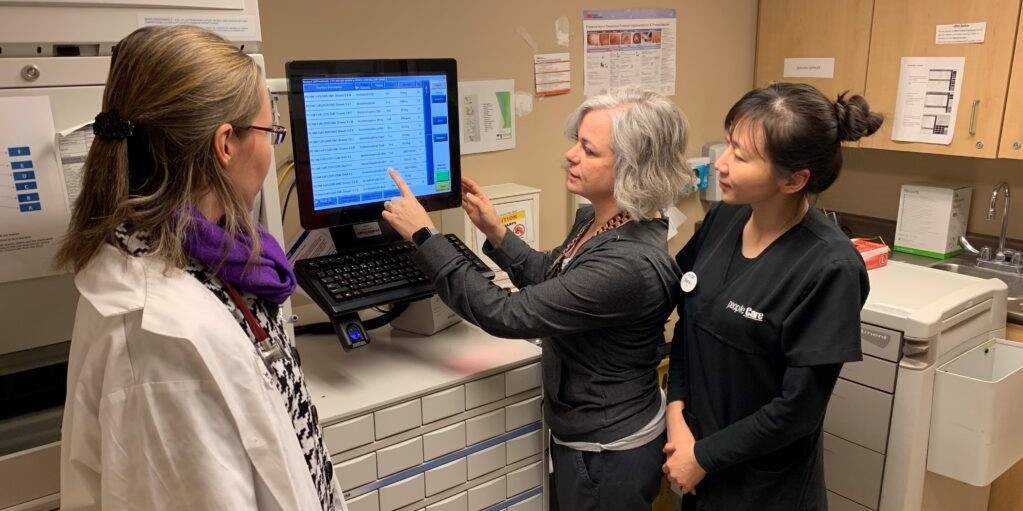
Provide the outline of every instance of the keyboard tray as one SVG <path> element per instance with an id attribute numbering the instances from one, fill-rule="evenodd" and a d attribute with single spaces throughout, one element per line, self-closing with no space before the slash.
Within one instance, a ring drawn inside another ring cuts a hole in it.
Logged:
<path id="1" fill-rule="evenodd" d="M 413 243 L 405 240 L 384 245 L 341 251 L 335 254 L 300 260 L 295 263 L 295 272 L 299 284 L 329 316 L 344 314 L 379 305 L 413 301 L 431 296 L 436 292 L 433 284 L 416 266 L 411 258 L 417 249 Z M 454 234 L 444 234 L 445 238 L 464 256 L 471 262 L 476 270 L 490 280 L 495 273 Z"/>

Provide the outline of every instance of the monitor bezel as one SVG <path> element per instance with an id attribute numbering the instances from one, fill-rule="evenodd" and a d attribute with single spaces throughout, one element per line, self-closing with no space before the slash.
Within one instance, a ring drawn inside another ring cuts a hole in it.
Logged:
<path id="1" fill-rule="evenodd" d="M 303 86 L 304 78 L 396 76 L 434 75 L 442 74 L 446 77 L 448 101 L 447 105 L 449 129 L 448 141 L 451 158 L 451 187 L 448 191 L 417 198 L 428 212 L 461 206 L 460 132 L 459 127 L 457 85 L 457 68 L 455 59 L 361 59 L 357 60 L 325 60 L 291 61 L 286 63 L 294 165 L 300 221 L 304 229 L 315 229 L 333 227 L 380 220 L 385 200 L 317 211 L 313 208 L 312 171 L 310 163 Z"/>

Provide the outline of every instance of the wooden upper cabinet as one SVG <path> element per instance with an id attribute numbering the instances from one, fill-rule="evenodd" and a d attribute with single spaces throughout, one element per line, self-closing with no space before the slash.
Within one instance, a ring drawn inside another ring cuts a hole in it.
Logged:
<path id="1" fill-rule="evenodd" d="M 759 7 L 755 81 L 757 87 L 762 87 L 773 81 L 808 83 L 815 86 L 831 99 L 835 99 L 839 93 L 846 91 L 862 94 L 865 88 L 872 15 L 874 0 L 762 0 Z M 834 58 L 834 78 L 784 77 L 784 61 L 788 58 Z"/>
<path id="2" fill-rule="evenodd" d="M 1001 132 L 1001 138 L 998 153 L 998 158 L 1023 159 L 1023 21 L 1021 20 L 1016 37 L 1016 45 L 1012 65 L 1012 71 L 1008 89 L 1003 126 Z"/>
<path id="3" fill-rule="evenodd" d="M 865 95 L 873 110 L 885 114 L 886 122 L 875 135 L 861 140 L 861 147 L 952 155 L 994 158 L 997 154 L 1010 68 L 1020 8 L 1020 0 L 946 1 L 920 0 L 877 0 L 874 7 Z M 891 136 L 899 82 L 902 57 L 965 57 L 961 94 L 952 142 L 948 145 L 892 141 Z M 986 22 L 986 37 L 982 44 L 935 44 L 936 25 Z"/>

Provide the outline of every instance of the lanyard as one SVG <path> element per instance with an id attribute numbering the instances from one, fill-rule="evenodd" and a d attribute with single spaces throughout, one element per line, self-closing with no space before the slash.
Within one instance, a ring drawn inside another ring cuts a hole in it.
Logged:
<path id="1" fill-rule="evenodd" d="M 563 270 L 568 258 L 583 235 L 593 224 L 592 219 L 564 248 L 551 265 L 546 273 L 545 278 L 550 279 L 557 275 Z M 601 227 L 597 229 L 591 239 L 609 230 L 616 228 L 629 221 L 631 217 L 628 212 L 620 212 Z"/>
<path id="2" fill-rule="evenodd" d="M 247 304 L 237 290 L 228 281 L 222 280 L 224 286 L 236 306 L 242 313 L 251 331 L 256 338 L 252 340 L 265 366 L 269 369 L 270 364 L 282 358 L 283 354 L 280 348 L 269 336 L 258 322 Z"/>

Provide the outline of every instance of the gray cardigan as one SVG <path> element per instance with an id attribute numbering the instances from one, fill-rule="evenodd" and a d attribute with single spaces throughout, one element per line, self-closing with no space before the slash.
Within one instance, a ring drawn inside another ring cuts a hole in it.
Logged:
<path id="1" fill-rule="evenodd" d="M 461 316 L 494 336 L 510 338 L 543 338 L 542 364 L 545 420 L 556 436 L 565 441 L 610 442 L 634 433 L 654 417 L 660 405 L 656 368 L 659 362 L 658 345 L 664 342 L 664 326 L 678 298 L 680 271 L 666 249 L 667 221 L 659 219 L 630 222 L 597 236 L 582 246 L 560 275 L 545 281 L 545 274 L 562 247 L 545 253 L 534 250 L 512 233 L 507 234 L 498 248 L 485 243 L 484 252 L 509 273 L 519 292 L 510 292 L 489 284 L 442 236 L 433 236 L 422 245 L 413 260 L 432 279 L 442 300 Z M 587 226 L 594 214 L 592 208 L 581 208 L 565 243 Z"/>

